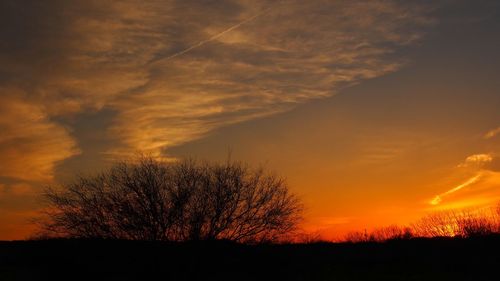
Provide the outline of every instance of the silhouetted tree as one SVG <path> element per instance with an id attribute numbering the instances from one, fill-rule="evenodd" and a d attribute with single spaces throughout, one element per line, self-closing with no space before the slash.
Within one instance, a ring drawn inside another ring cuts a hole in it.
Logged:
<path id="1" fill-rule="evenodd" d="M 452 236 L 456 236 L 460 232 L 458 226 L 455 222 L 455 214 L 451 211 L 443 211 L 429 214 L 423 217 L 412 225 L 413 230 L 418 236 L 425 237 L 435 237 Z"/>
<path id="2" fill-rule="evenodd" d="M 242 163 L 229 161 L 222 164 L 217 163 L 199 162 L 191 160 L 169 163 L 158 161 L 150 157 L 141 157 L 136 161 L 122 162 L 115 165 L 109 170 L 96 176 L 80 177 L 72 183 L 48 189 L 45 194 L 48 204 L 47 219 L 42 225 L 49 234 L 67 237 L 104 238 L 140 240 L 173 240 L 171 241 L 225 239 L 242 242 L 254 242 L 277 239 L 295 228 L 301 216 L 301 203 L 288 189 L 284 179 L 261 169 L 251 169 Z"/>
<path id="3" fill-rule="evenodd" d="M 443 211 L 430 214 L 422 218 L 412 226 L 416 235 L 426 237 L 454 236 L 465 237 L 470 237 L 485 236 L 493 234 L 498 231 L 498 224 L 493 213 L 483 212 L 476 210 L 457 210 L 453 211 Z"/>

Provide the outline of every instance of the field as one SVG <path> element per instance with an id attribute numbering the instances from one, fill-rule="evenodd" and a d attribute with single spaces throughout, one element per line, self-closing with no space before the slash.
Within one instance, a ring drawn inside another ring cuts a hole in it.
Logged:
<path id="1" fill-rule="evenodd" d="M 269 245 L 245 245 L 226 242 L 182 243 L 171 243 L 101 240 L 59 240 L 0 242 L 0 280 L 202 280 L 399 280 L 469 280 L 473 281 L 486 280 L 497 280 L 500 267 L 500 236 L 472 239 L 462 239 L 442 238 L 401 240 L 382 243 L 324 243 Z"/>

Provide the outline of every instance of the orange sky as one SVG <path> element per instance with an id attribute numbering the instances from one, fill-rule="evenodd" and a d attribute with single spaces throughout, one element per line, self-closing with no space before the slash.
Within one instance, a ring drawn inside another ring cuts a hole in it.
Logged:
<path id="1" fill-rule="evenodd" d="M 41 207 L 38 194 L 43 186 L 70 180 L 75 173 L 91 173 L 104 168 L 114 159 L 128 156 L 140 151 L 175 159 L 190 156 L 213 160 L 226 159 L 228 149 L 233 150 L 233 158 L 269 168 L 287 177 L 292 190 L 301 196 L 306 206 L 304 228 L 325 238 L 336 238 L 352 230 L 362 230 L 394 224 L 409 224 L 428 212 L 451 208 L 480 207 L 495 204 L 500 200 L 500 70 L 500 4 L 495 0 L 472 1 L 347 1 L 251 0 L 199 1 L 193 0 L 125 1 L 49 0 L 35 3 L 4 1 L 0 6 L 0 240 L 26 238 L 33 230 L 30 220 Z"/>

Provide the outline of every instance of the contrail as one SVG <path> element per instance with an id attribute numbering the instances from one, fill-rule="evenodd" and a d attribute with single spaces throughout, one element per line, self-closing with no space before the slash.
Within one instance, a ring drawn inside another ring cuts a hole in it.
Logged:
<path id="1" fill-rule="evenodd" d="M 481 173 L 480 173 L 475 176 L 471 178 L 465 182 L 452 189 L 445 192 L 434 197 L 430 202 L 431 205 L 437 205 L 442 201 L 442 197 L 446 196 L 450 194 L 458 191 L 461 189 L 477 182 L 481 176 Z"/>
<path id="2" fill-rule="evenodd" d="M 249 18 L 242 21 L 237 24 L 232 26 L 225 30 L 205 40 L 201 41 L 196 44 L 189 47 L 183 50 L 169 56 L 161 59 L 163 61 L 167 61 L 176 57 L 180 56 L 204 45 L 219 38 L 227 33 L 228 33 L 252 21 L 270 11 L 273 7 L 269 7 L 261 12 Z"/>

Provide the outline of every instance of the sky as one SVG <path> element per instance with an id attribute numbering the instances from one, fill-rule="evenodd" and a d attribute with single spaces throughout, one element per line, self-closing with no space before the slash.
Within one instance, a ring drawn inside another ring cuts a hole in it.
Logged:
<path id="1" fill-rule="evenodd" d="M 0 0 L 0 240 L 22 239 L 30 236 L 34 229 L 32 220 L 44 206 L 39 196 L 43 187 L 71 181 L 75 174 L 91 174 L 106 168 L 114 161 L 139 153 L 146 153 L 174 161 L 186 157 L 219 161 L 226 159 L 229 151 L 234 159 L 265 167 L 287 178 L 291 190 L 305 202 L 305 218 L 302 228 L 331 240 L 353 230 L 369 229 L 394 224 L 408 224 L 427 213 L 445 209 L 490 207 L 500 200 L 500 2 L 493 0 L 392 1 L 388 0 L 344 1 L 338 0 L 122 0 Z"/>

